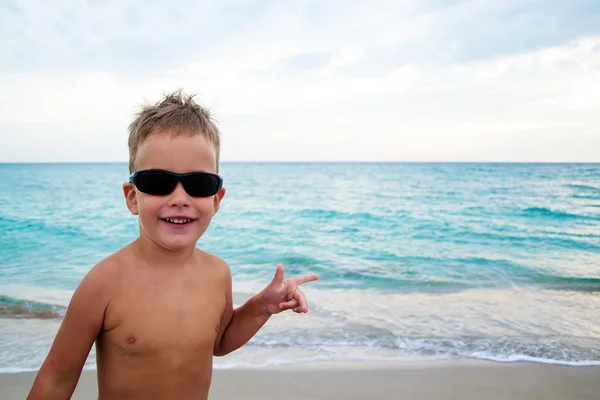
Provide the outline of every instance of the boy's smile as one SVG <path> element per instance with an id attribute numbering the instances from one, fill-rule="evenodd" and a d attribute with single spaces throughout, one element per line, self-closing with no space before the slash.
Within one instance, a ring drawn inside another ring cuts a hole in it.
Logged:
<path id="1" fill-rule="evenodd" d="M 190 227 L 199 219 L 185 216 L 178 215 L 180 216 L 166 217 L 159 217 L 162 222 L 167 225 L 167 229 L 170 229 L 174 231 L 174 233 L 179 232 Z"/>
<path id="2" fill-rule="evenodd" d="M 216 214 L 221 200 L 225 193 L 225 188 L 220 188 L 216 194 L 211 196 L 195 197 L 189 194 L 181 181 L 177 181 L 174 189 L 166 195 L 158 195 L 146 193 L 130 183 L 125 185 L 124 190 L 128 205 L 132 213 L 139 216 L 140 230 L 143 239 L 148 239 L 163 248 L 175 251 L 194 247 L 197 241 L 207 229 L 212 218 Z M 194 172 L 216 173 L 215 153 L 212 147 L 201 134 L 191 135 L 185 132 L 174 132 L 168 131 L 151 134 L 140 146 L 137 153 L 136 171 L 151 170 L 159 170 L 168 173 L 184 174 Z"/>
<path id="3" fill-rule="evenodd" d="M 178 217 L 173 217 L 161 218 L 161 220 L 162 220 L 169 223 L 177 225 L 182 225 L 190 223 L 196 220 L 191 218 L 176 216 Z"/>

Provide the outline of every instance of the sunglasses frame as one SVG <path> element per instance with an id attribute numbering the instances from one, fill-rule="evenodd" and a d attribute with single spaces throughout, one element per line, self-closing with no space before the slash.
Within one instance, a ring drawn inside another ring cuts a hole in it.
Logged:
<path id="1" fill-rule="evenodd" d="M 176 187 L 178 182 L 182 182 L 184 189 L 189 196 L 196 197 L 210 197 L 216 195 L 223 186 L 223 179 L 220 175 L 208 172 L 199 171 L 195 172 L 183 173 L 177 173 L 165 170 L 159 169 L 147 169 L 143 170 L 139 170 L 132 173 L 129 178 L 129 182 L 133 184 L 137 187 L 136 181 L 138 176 L 142 173 L 149 172 L 155 172 L 165 174 L 173 178 L 175 182 L 175 184 L 170 192 L 164 195 L 160 195 L 149 193 L 146 194 L 160 196 L 164 196 L 170 194 Z M 187 190 L 183 181 L 186 177 L 194 175 L 204 175 L 211 176 L 216 178 L 218 183 L 216 191 L 214 194 L 206 196 L 192 196 Z M 145 192 L 138 188 L 139 191 Z"/>

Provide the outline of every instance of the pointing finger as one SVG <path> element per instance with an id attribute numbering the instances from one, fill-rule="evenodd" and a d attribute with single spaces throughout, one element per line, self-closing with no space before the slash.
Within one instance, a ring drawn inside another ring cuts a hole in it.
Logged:
<path id="1" fill-rule="evenodd" d="M 306 274 L 302 275 L 296 276 L 292 278 L 296 285 L 300 285 L 309 282 L 318 280 L 319 277 L 318 274 Z"/>

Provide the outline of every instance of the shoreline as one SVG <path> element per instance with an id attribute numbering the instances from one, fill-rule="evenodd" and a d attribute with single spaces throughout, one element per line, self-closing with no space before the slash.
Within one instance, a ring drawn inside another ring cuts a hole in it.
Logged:
<path id="1" fill-rule="evenodd" d="M 500 362 L 466 359 L 452 360 L 401 362 L 319 362 L 266 367 L 246 368 L 235 367 L 214 369 L 209 400 L 238 399 L 280 399 L 284 393 L 287 400 L 313 399 L 391 399 L 516 399 L 596 399 L 600 390 L 600 366 L 569 366 L 521 361 L 515 362 Z M 3 400 L 25 399 L 37 372 L 0 373 L 0 387 Z M 97 397 L 96 371 L 87 369 L 83 372 L 72 399 L 92 399 Z"/>
<path id="2" fill-rule="evenodd" d="M 600 368 L 600 361 L 583 361 L 575 362 L 546 359 L 539 359 L 526 357 L 508 360 L 488 358 L 467 358 L 407 359 L 360 359 L 338 360 L 292 361 L 263 365 L 241 364 L 225 365 L 213 364 L 213 371 L 246 370 L 250 371 L 257 370 L 263 371 L 284 370 L 327 369 L 332 368 L 343 369 L 366 368 L 364 369 L 379 368 L 387 366 L 409 368 L 417 368 L 421 366 L 439 366 L 452 367 L 476 364 L 497 365 L 527 364 L 532 365 L 578 368 Z M 5 370 L 0 369 L 0 375 L 33 374 L 37 373 L 38 368 L 9 368 Z M 81 373 L 95 373 L 96 367 L 95 363 L 91 365 L 85 365 Z"/>

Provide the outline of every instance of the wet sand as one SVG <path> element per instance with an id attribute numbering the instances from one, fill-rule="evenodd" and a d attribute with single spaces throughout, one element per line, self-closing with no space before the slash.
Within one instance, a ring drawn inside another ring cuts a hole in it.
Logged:
<path id="1" fill-rule="evenodd" d="M 438 361 L 434 362 L 395 363 L 337 363 L 302 365 L 273 368 L 215 370 L 209 400 L 239 399 L 285 400 L 332 399 L 409 399 L 438 400 L 459 399 L 463 400 L 502 399 L 600 399 L 600 367 L 577 367 L 524 363 L 497 363 L 481 361 Z M 4 400 L 25 400 L 36 373 L 31 373 L 0 374 L 0 397 Z M 97 395 L 95 371 L 85 371 L 82 376 L 72 399 L 95 399 Z"/>

